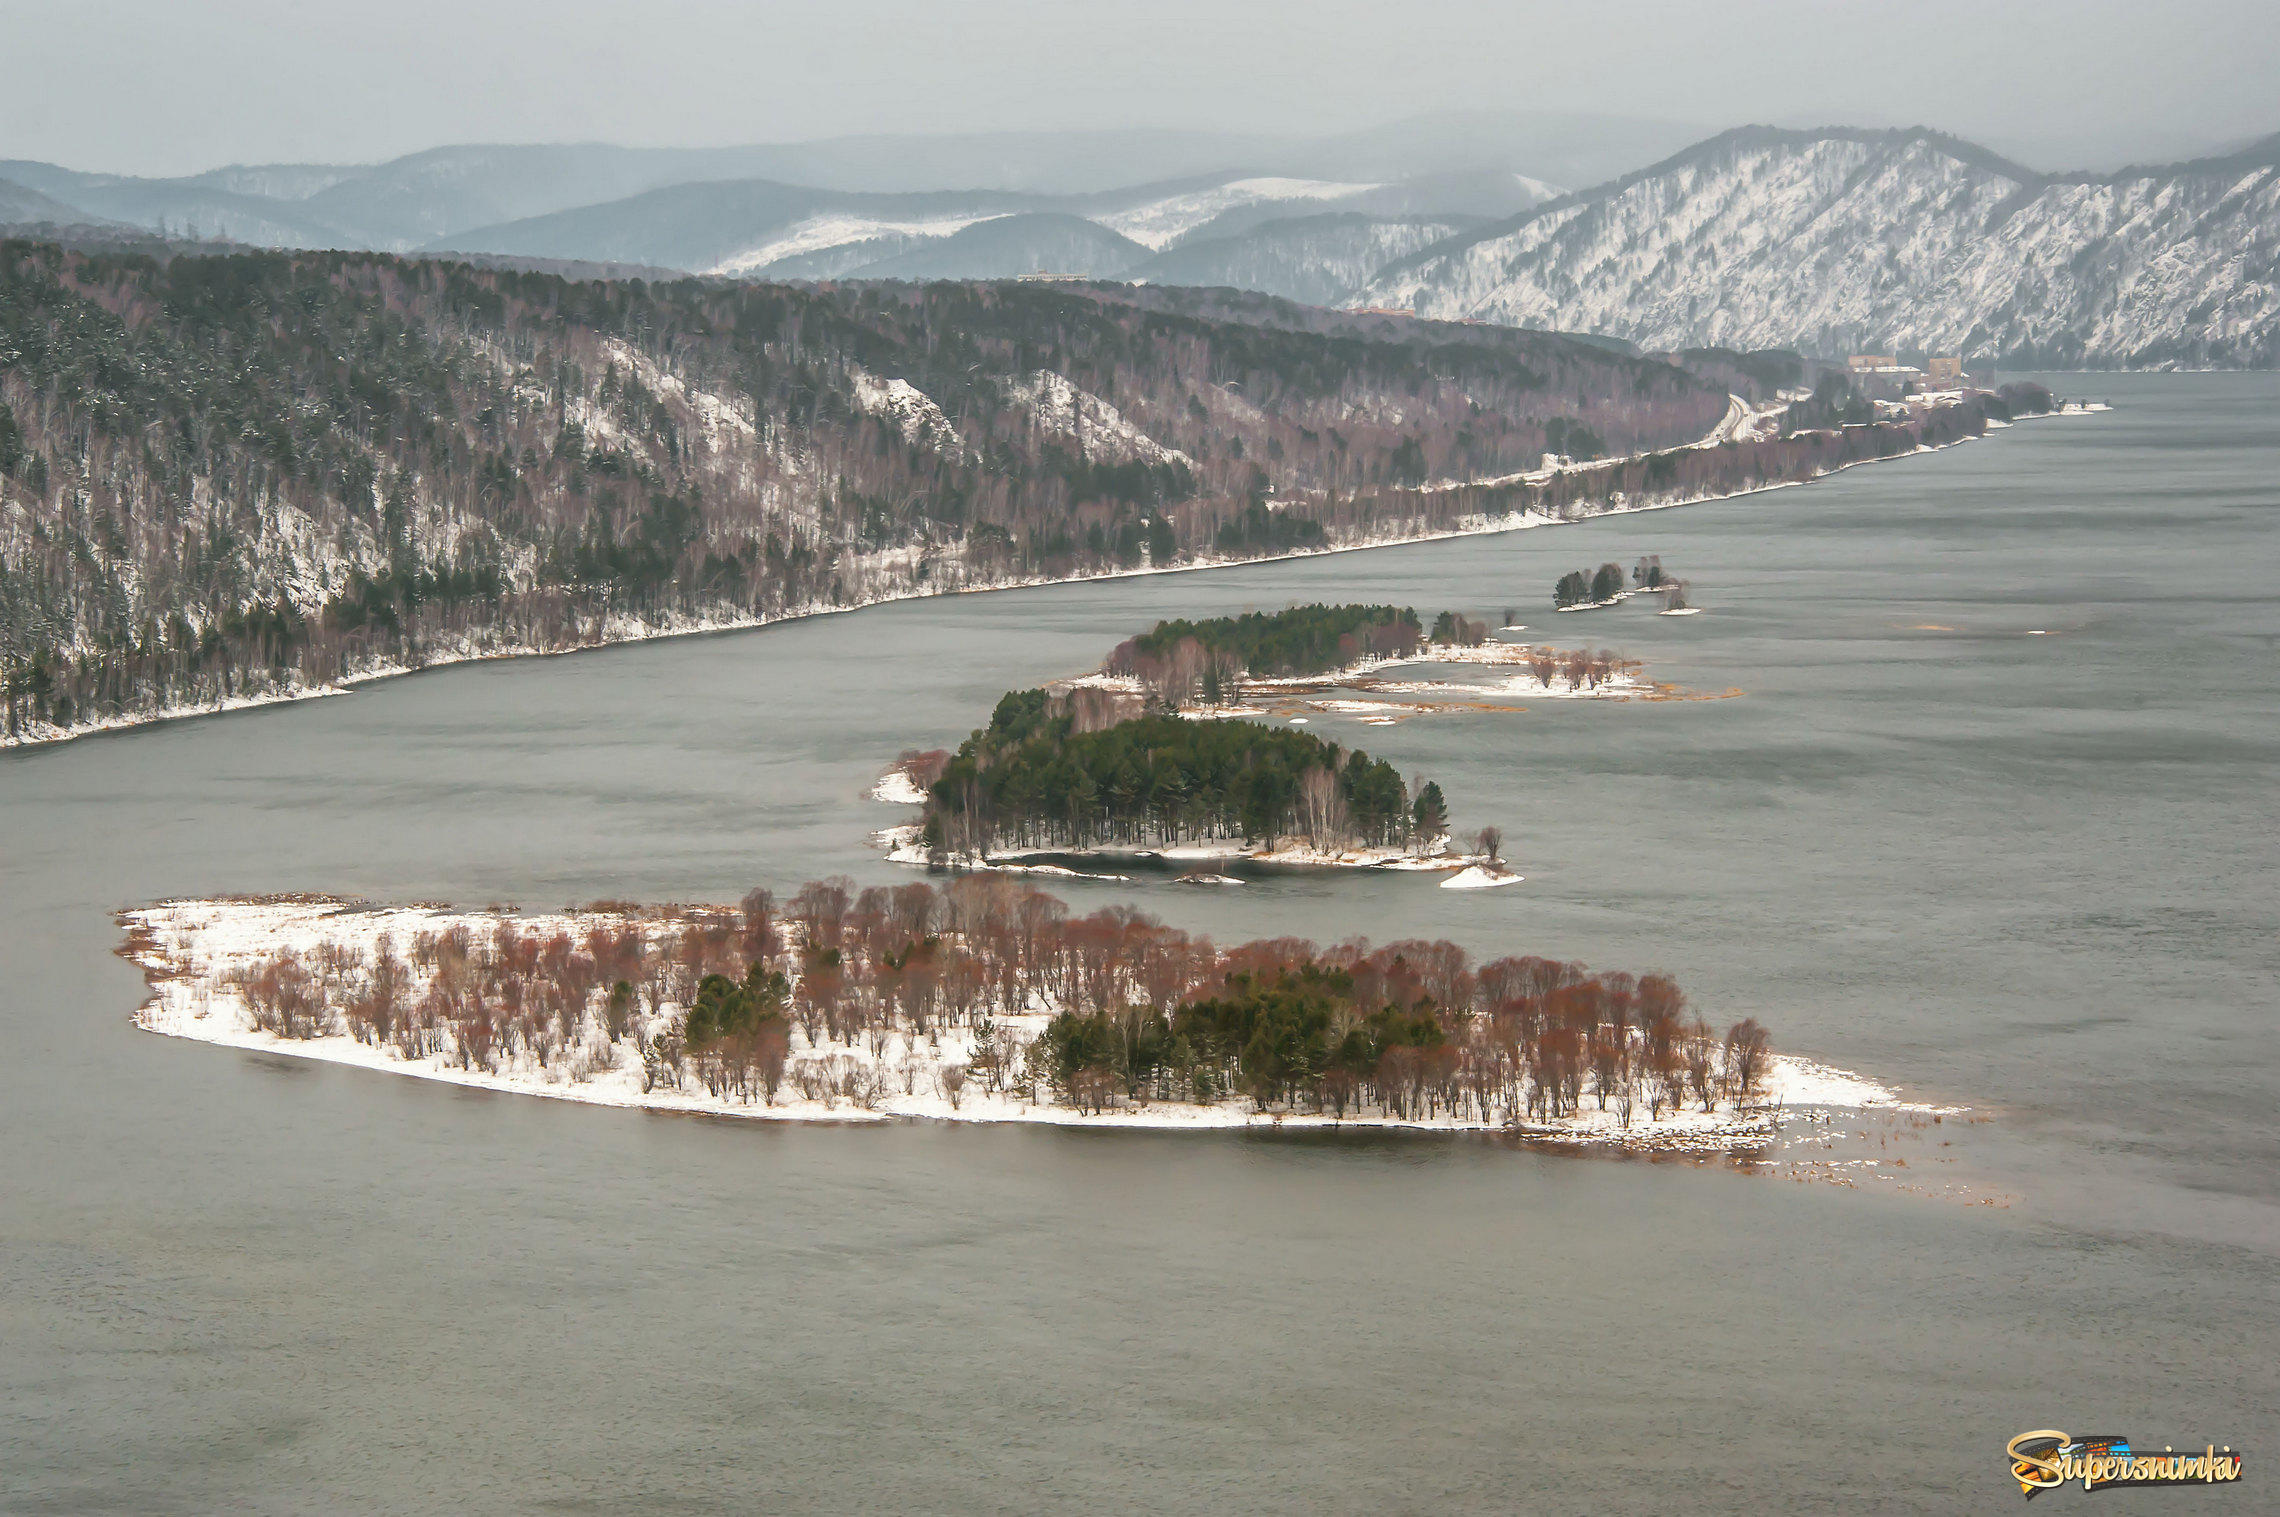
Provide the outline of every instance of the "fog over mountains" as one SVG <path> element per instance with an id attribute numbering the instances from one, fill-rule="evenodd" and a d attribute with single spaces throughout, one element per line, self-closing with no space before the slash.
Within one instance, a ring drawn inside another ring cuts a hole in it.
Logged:
<path id="1" fill-rule="evenodd" d="M 2039 367 L 2268 366 L 2280 358 L 2280 136 L 2216 159 L 2098 174 L 2044 174 L 1935 131 L 1741 129 L 1705 139 L 1686 126 L 1627 117 L 1443 115 L 1311 141 L 1185 131 L 885 137 L 722 149 L 636 149 L 594 145 L 443 148 L 374 166 L 259 165 L 159 181 L 0 161 L 0 225 L 112 227 L 253 245 L 449 254 L 758 280 L 997 279 L 1046 272 L 1083 279 L 1246 288 L 1315 305 L 1393 307 L 1433 317 L 1597 333 L 1658 351 L 1700 346 L 1964 354 L 1975 361 Z"/>

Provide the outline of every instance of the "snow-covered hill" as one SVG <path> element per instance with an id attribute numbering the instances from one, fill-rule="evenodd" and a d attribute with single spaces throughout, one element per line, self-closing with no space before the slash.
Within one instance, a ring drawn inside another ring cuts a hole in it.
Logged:
<path id="1" fill-rule="evenodd" d="M 1227 287 L 1254 290 L 1313 305 L 1335 306 L 1346 302 L 1389 262 L 1441 241 L 1461 229 L 1453 217 L 1381 219 L 1350 211 L 1271 221 L 1239 235 L 1187 241 L 1126 272 L 1127 278 L 1158 284 Z"/>
<path id="2" fill-rule="evenodd" d="M 1354 301 L 1436 316 L 1622 336 L 1648 349 L 1796 347 L 1815 352 L 1941 352 L 2029 367 L 2268 366 L 2280 360 L 2280 138 L 2228 158 L 2100 176 L 2044 177 L 1959 141 L 1923 130 L 1794 132 L 1750 127 L 1723 135 L 1655 167 L 1459 237 L 1388 266 Z"/>

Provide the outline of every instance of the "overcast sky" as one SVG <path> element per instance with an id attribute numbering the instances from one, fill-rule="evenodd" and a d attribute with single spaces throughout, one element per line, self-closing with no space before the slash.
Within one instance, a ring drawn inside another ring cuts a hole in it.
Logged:
<path id="1" fill-rule="evenodd" d="M 2174 156 L 2280 129 L 2280 0 L 1598 0 L 1586 5 L 1507 0 L 675 0 L 0 0 L 0 154 L 93 169 L 168 175 L 250 160 L 370 161 L 449 142 L 591 141 L 699 145 L 792 140 L 847 133 L 1145 126 L 1325 132 L 1458 107 L 1656 115 L 1717 128 L 1744 122 L 1927 124 L 1982 141 L 2044 169 Z"/>

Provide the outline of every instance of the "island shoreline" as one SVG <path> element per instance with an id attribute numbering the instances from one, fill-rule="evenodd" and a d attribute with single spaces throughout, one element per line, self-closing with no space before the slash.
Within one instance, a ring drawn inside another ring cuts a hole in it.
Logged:
<path id="1" fill-rule="evenodd" d="M 763 1103 L 700 1091 L 692 1082 L 649 1088 L 622 1058 L 583 1068 L 565 1055 L 536 1067 L 508 1056 L 503 1068 L 452 1066 L 443 1044 L 416 1059 L 341 1029 L 289 1037 L 256 1025 L 237 975 L 270 952 L 311 950 L 326 942 L 407 941 L 420 931 L 512 923 L 537 932 L 608 921 L 669 929 L 680 917 L 722 908 L 604 906 L 554 913 L 387 903 L 325 894 L 284 895 L 182 898 L 119 910 L 114 917 L 127 936 L 115 952 L 143 972 L 148 994 L 130 1015 L 137 1029 L 186 1041 L 413 1078 L 464 1088 L 668 1114 L 848 1126 L 922 1122 L 1105 1128 L 1123 1131 L 1459 1134 L 1501 1137 L 1548 1149 L 1606 1154 L 1746 1157 L 1782 1140 L 1784 1123 L 1818 1128 L 1873 1112 L 1933 1118 L 1963 1110 L 1909 1099 L 1872 1079 L 1801 1054 L 1767 1054 L 1764 1099 L 1715 1112 L 1673 1105 L 1654 1118 L 1618 1124 L 1616 1112 L 1580 1105 L 1562 1116 L 1369 1113 L 1261 1108 L 1233 1094 L 1213 1104 L 1153 1099 L 1097 1110 L 1017 1093 L 968 1091 L 963 1100 L 880 1087 L 873 1101 L 801 1099 L 787 1090 Z M 937 1068 L 957 1059 L 972 1030 L 942 1025 L 924 1062 Z M 857 1044 L 811 1043 L 812 1053 L 859 1061 Z M 1039 1031 L 1053 1014 L 1049 1007 L 1010 1014 Z M 901 1034 L 905 1063 L 923 1060 L 915 1036 Z M 883 1045 L 870 1056 L 882 1075 L 889 1066 Z"/>

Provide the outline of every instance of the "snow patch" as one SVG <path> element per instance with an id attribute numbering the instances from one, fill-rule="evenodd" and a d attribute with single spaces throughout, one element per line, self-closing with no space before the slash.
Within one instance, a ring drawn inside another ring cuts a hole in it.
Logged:
<path id="1" fill-rule="evenodd" d="M 1114 406 L 1054 371 L 1040 370 L 1005 383 L 1008 398 L 1026 408 L 1034 425 L 1046 433 L 1076 440 L 1086 461 L 1095 463 L 1193 464 L 1187 454 L 1164 446 L 1125 418 Z"/>

